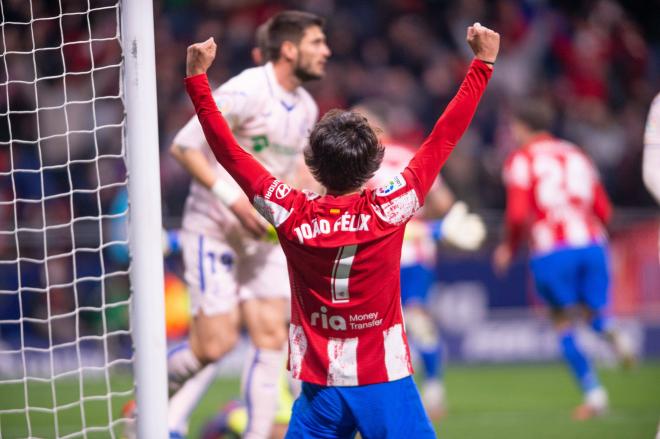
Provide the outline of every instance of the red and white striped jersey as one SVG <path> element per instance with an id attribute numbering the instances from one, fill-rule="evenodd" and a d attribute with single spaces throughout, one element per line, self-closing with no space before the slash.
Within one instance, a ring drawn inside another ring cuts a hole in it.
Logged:
<path id="1" fill-rule="evenodd" d="M 566 141 L 555 138 L 547 134 L 541 134 L 526 145 L 511 154 L 505 163 L 503 177 L 507 192 L 507 207 L 506 216 L 509 246 L 515 250 L 528 229 L 531 248 L 534 253 L 540 254 L 550 252 L 563 247 L 580 247 L 604 241 L 607 237 L 603 225 L 607 222 L 611 213 L 611 205 L 592 162 L 578 147 Z"/>
<path id="2" fill-rule="evenodd" d="M 319 195 L 294 189 L 274 177 L 236 142 L 213 100 L 205 74 L 186 78 L 186 84 L 207 139 L 217 159 L 243 189 L 255 207 L 275 228 L 287 259 L 292 295 L 292 308 L 289 341 L 289 365 L 294 377 L 310 383 L 338 386 L 355 386 L 396 380 L 412 374 L 409 350 L 403 324 L 400 297 L 399 262 L 405 224 L 420 206 L 444 163 L 469 124 L 491 73 L 487 65 L 475 59 L 457 94 L 406 168 L 392 179 L 388 185 L 343 196 Z"/>

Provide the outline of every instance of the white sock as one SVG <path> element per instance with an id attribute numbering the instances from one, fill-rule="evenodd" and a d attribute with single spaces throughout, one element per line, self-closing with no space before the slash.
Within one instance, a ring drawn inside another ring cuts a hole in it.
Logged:
<path id="1" fill-rule="evenodd" d="M 443 382 L 436 378 L 425 381 L 422 387 L 421 396 L 424 406 L 428 411 L 433 412 L 445 409 L 445 390 Z"/>
<path id="2" fill-rule="evenodd" d="M 194 355 L 187 341 L 171 349 L 168 353 L 167 363 L 168 373 L 168 386 L 170 395 L 176 393 L 187 380 L 201 370 L 203 366 L 199 359 Z"/>
<path id="3" fill-rule="evenodd" d="M 632 340 L 625 334 L 618 331 L 609 331 L 608 338 L 613 346 L 615 351 L 617 355 L 620 359 L 631 359 L 635 357 L 635 354 Z"/>
<path id="4" fill-rule="evenodd" d="M 203 369 L 187 380 L 181 388 L 170 398 L 168 408 L 168 428 L 170 432 L 177 432 L 183 435 L 187 434 L 188 422 L 190 415 L 209 388 L 216 376 L 219 362 L 206 365 Z"/>
<path id="5" fill-rule="evenodd" d="M 286 350 L 280 350 L 258 349 L 251 345 L 243 368 L 242 385 L 242 392 L 248 411 L 248 426 L 242 438 L 247 439 L 265 439 L 269 437 L 273 422 L 278 406 L 278 381 Z"/>
<path id="6" fill-rule="evenodd" d="M 586 404 L 599 411 L 605 411 L 608 406 L 608 396 L 606 390 L 601 386 L 595 388 L 590 390 L 585 394 L 584 398 Z"/>

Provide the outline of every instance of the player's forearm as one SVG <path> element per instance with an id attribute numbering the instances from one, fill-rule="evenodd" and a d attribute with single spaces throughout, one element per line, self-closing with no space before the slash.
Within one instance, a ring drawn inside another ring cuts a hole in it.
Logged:
<path id="1" fill-rule="evenodd" d="M 506 241 L 512 252 L 515 252 L 519 247 L 524 235 L 530 208 L 529 203 L 529 192 L 521 188 L 510 185 L 507 189 L 507 203 L 505 216 L 506 230 Z"/>
<path id="2" fill-rule="evenodd" d="M 505 220 L 505 241 L 511 251 L 512 254 L 515 254 L 522 242 L 525 232 L 526 220 L 519 214 L 509 208 L 507 208 Z"/>
<path id="3" fill-rule="evenodd" d="M 511 223 L 513 224 L 507 224 L 506 229 L 506 236 L 505 241 L 508 246 L 513 254 L 515 254 L 520 246 L 524 235 L 524 228 L 523 224 L 517 223 L 518 224 Z"/>
<path id="4" fill-rule="evenodd" d="M 594 203 L 594 211 L 603 224 L 608 224 L 611 218 L 612 214 L 612 205 L 606 192 L 602 184 L 598 184 L 595 190 Z"/>
<path id="5" fill-rule="evenodd" d="M 217 178 L 216 174 L 209 164 L 208 160 L 204 154 L 199 150 L 188 148 L 183 148 L 179 145 L 173 144 L 170 149 L 170 152 L 177 162 L 181 164 L 192 177 L 208 189 L 211 189 Z"/>
<path id="6" fill-rule="evenodd" d="M 187 77 L 185 81 L 188 94 L 190 96 L 209 145 L 219 163 L 227 170 L 251 200 L 261 181 L 269 176 L 268 171 L 249 154 L 238 145 L 229 127 L 222 116 L 213 98 L 206 74 L 201 74 L 195 76 Z"/>
<path id="7" fill-rule="evenodd" d="M 418 179 L 423 194 L 427 193 L 441 168 L 468 127 L 473 117 L 481 97 L 492 74 L 492 69 L 482 62 L 475 59 L 471 64 L 467 74 L 456 94 L 436 123 L 432 131 L 415 155 L 408 167 Z"/>

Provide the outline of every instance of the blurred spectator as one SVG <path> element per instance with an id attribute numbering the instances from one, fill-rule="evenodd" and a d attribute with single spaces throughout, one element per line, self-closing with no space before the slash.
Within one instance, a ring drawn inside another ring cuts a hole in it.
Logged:
<path id="1" fill-rule="evenodd" d="M 173 133 L 191 111 L 182 89 L 180 79 L 183 69 L 181 54 L 194 35 L 197 39 L 213 34 L 221 42 L 220 59 L 212 78 L 220 82 L 249 65 L 249 49 L 254 28 L 275 10 L 292 7 L 311 10 L 328 16 L 328 36 L 333 48 L 327 80 L 310 87 L 323 113 L 333 107 L 346 107 L 364 98 L 379 97 L 387 99 L 392 108 L 390 124 L 395 127 L 393 135 L 400 140 L 416 142 L 429 130 L 437 110 L 446 104 L 469 59 L 462 43 L 466 24 L 482 20 L 502 33 L 503 47 L 491 88 L 478 114 L 476 124 L 446 168 L 447 178 L 463 196 L 485 208 L 503 208 L 498 169 L 508 147 L 506 136 L 497 136 L 509 106 L 521 97 L 537 96 L 550 101 L 557 111 L 556 132 L 583 146 L 595 159 L 616 204 L 651 205 L 641 185 L 623 181 L 621 171 L 637 184 L 640 177 L 633 172 L 640 164 L 640 139 L 645 110 L 660 83 L 651 69 L 658 68 L 657 40 L 644 39 L 650 29 L 642 29 L 640 22 L 650 26 L 639 9 L 626 10 L 624 3 L 610 0 L 567 2 L 504 0 L 485 2 L 479 0 L 440 2 L 344 2 L 338 2 L 294 1 L 271 2 L 253 1 L 237 8 L 238 1 L 165 4 L 157 17 L 157 33 L 164 40 L 158 50 L 159 109 L 161 125 L 161 145 L 168 145 Z M 163 199 L 168 213 L 175 216 L 180 212 L 183 199 L 181 173 L 176 173 L 165 180 Z M 180 21 L 182 10 L 185 17 L 205 17 L 201 20 Z M 176 168 L 167 162 L 167 170 Z"/>

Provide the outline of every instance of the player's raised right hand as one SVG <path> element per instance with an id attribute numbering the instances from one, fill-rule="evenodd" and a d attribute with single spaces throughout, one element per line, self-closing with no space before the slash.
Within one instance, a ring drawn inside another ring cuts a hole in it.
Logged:
<path id="1" fill-rule="evenodd" d="M 477 58 L 492 64 L 496 60 L 500 44 L 500 35 L 496 32 L 488 28 L 483 26 L 477 22 L 467 28 L 467 41 Z"/>
<path id="2" fill-rule="evenodd" d="M 203 42 L 190 45 L 187 49 L 186 66 L 186 74 L 188 77 L 200 74 L 205 73 L 211 65 L 215 57 L 217 46 L 212 36 L 210 38 Z"/>

